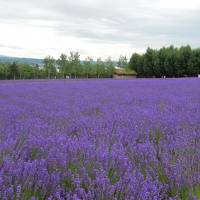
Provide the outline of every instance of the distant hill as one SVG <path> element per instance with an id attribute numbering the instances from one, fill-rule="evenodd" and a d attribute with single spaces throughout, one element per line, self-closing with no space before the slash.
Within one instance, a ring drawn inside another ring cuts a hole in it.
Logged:
<path id="1" fill-rule="evenodd" d="M 11 63 L 16 62 L 20 64 L 24 64 L 37 65 L 35 64 L 42 65 L 43 63 L 43 59 L 31 58 L 26 58 L 16 57 L 12 57 L 1 55 L 0 56 L 0 63 Z"/>
<path id="2" fill-rule="evenodd" d="M 15 62 L 19 64 L 23 64 L 36 65 L 36 64 L 41 65 L 43 64 L 43 59 L 33 58 L 16 57 L 14 57 L 2 55 L 0 55 L 0 63 L 11 63 Z M 112 62 L 114 63 L 112 64 L 117 65 L 117 62 L 115 61 Z M 96 62 L 97 61 L 93 61 L 94 65 Z M 83 63 L 83 61 L 79 61 L 81 62 L 82 65 Z"/>

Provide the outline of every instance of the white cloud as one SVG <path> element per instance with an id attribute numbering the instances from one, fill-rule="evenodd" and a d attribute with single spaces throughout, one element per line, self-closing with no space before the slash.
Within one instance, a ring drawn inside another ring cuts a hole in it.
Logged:
<path id="1" fill-rule="evenodd" d="M 194 47 L 200 46 L 199 26 L 200 20 L 200 2 L 193 0 L 153 0 L 151 1 L 145 0 L 78 0 L 74 1 L 62 0 L 53 1 L 43 0 L 0 0 L 0 54 L 15 56 L 41 57 L 50 54 L 56 57 L 62 52 L 68 53 L 70 51 L 79 51 L 84 59 L 88 54 L 96 58 L 100 56 L 105 58 L 110 55 L 115 59 L 121 54 L 130 56 L 133 51 L 143 52 L 148 45 L 157 48 L 172 44 L 180 46 L 181 45 L 190 44 Z"/>

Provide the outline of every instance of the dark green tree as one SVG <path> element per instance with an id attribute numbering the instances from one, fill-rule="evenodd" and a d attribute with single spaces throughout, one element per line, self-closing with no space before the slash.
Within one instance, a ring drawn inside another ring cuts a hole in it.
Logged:
<path id="1" fill-rule="evenodd" d="M 145 56 L 135 53 L 131 56 L 129 63 L 129 68 L 137 72 L 137 73 L 139 77 L 143 77 L 144 76 L 143 63 L 143 57 Z"/>
<path id="2" fill-rule="evenodd" d="M 200 50 L 199 48 L 194 50 L 193 49 L 192 54 L 190 58 L 190 61 L 188 65 L 187 72 L 188 70 L 188 75 L 191 76 L 198 76 L 196 75 L 200 74 Z"/>
<path id="3" fill-rule="evenodd" d="M 179 49 L 178 61 L 177 65 L 178 69 L 178 76 L 186 76 L 189 74 L 188 70 L 190 62 L 191 64 L 190 60 L 192 55 L 192 50 L 190 46 L 188 45 L 186 46 L 184 46 Z"/>
<path id="4" fill-rule="evenodd" d="M 155 76 L 155 70 L 154 72 L 156 60 L 155 61 L 156 55 L 156 54 L 155 50 L 152 49 L 148 47 L 146 53 L 144 55 L 144 68 L 143 66 L 144 73 L 146 77 L 151 77 Z"/>
<path id="5" fill-rule="evenodd" d="M 171 46 L 165 49 L 166 51 L 166 56 L 164 64 L 165 75 L 168 77 L 174 77 L 178 76 L 178 69 L 177 71 L 178 65 L 177 61 L 178 59 L 178 49 L 176 48 L 173 47 L 175 46 Z"/>
<path id="6" fill-rule="evenodd" d="M 9 67 L 10 69 L 11 77 L 15 80 L 17 77 L 19 72 L 18 67 L 19 66 L 15 63 L 17 62 L 13 62 Z"/>

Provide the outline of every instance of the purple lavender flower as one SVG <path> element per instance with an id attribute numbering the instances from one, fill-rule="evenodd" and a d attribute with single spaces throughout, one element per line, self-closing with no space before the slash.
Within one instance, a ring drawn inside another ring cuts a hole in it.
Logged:
<path id="1" fill-rule="evenodd" d="M 77 199 L 132 199 L 185 199 L 190 198 L 199 199 L 200 183 L 200 100 L 200 94 L 199 79 L 167 79 L 163 80 L 153 79 L 119 81 L 115 80 L 107 80 L 51 81 L 6 81 L 0 82 L 0 199 L 65 199 L 70 200 Z"/>

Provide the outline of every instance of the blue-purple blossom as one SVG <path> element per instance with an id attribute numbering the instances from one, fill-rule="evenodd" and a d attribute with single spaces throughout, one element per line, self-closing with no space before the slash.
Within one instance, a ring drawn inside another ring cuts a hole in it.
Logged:
<path id="1" fill-rule="evenodd" d="M 72 200 L 109 199 L 113 200 L 136 199 L 144 200 L 177 199 L 200 199 L 200 79 L 170 79 L 160 80 L 153 79 L 129 80 L 123 81 L 117 80 L 39 81 L 1 81 L 0 86 L 0 199 L 62 200 L 66 199 Z"/>

